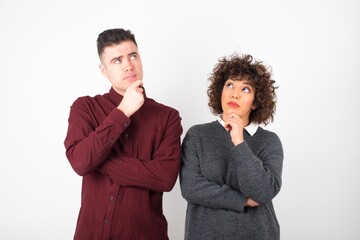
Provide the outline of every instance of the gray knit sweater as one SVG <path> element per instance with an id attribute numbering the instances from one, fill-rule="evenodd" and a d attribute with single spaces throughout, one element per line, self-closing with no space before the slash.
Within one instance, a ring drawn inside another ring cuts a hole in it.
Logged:
<path id="1" fill-rule="evenodd" d="M 194 126 L 189 129 L 183 141 L 182 148 L 182 164 L 180 176 L 180 183 L 182 195 L 188 202 L 185 227 L 185 240 L 230 240 L 234 239 L 255 240 L 273 240 L 280 239 L 280 229 L 273 207 L 272 200 L 280 190 L 283 158 L 283 153 L 281 141 L 276 134 L 259 127 L 256 133 L 251 137 L 244 129 L 244 142 L 236 146 L 232 143 L 230 135 L 218 121 Z M 248 197 L 261 204 L 253 208 L 243 206 Z"/>

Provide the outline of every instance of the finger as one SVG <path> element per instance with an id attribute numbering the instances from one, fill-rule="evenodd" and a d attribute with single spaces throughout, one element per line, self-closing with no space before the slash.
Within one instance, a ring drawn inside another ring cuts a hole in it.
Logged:
<path id="1" fill-rule="evenodd" d="M 133 82 L 129 87 L 136 89 L 137 88 L 142 87 L 142 83 L 143 84 L 141 80 L 137 80 Z"/>
<path id="2" fill-rule="evenodd" d="M 141 93 L 145 92 L 144 91 L 143 87 L 138 87 L 137 89 L 136 87 L 136 92 Z"/>
<path id="3" fill-rule="evenodd" d="M 225 124 L 225 126 L 224 126 L 227 131 L 230 132 L 232 130 L 232 126 L 229 124 Z"/>
<path id="4" fill-rule="evenodd" d="M 239 119 L 237 118 L 241 118 L 235 113 L 230 113 L 228 116 L 229 119 L 234 118 Z"/>

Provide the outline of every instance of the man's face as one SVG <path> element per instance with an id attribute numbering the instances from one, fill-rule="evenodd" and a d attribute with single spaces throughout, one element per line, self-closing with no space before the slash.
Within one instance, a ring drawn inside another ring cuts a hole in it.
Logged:
<path id="1" fill-rule="evenodd" d="M 122 95 L 123 95 L 130 84 L 137 80 L 142 80 L 143 76 L 142 64 L 140 56 L 138 52 L 137 46 L 131 41 L 126 41 L 116 45 L 106 47 L 100 57 L 101 60 L 100 69 L 103 75 L 109 79 L 115 91 Z"/>

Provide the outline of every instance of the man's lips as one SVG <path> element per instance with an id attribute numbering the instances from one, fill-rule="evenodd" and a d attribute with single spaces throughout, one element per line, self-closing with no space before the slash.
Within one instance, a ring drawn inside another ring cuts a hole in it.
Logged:
<path id="1" fill-rule="evenodd" d="M 230 101 L 231 102 L 226 103 L 231 107 L 233 108 L 237 108 L 240 106 L 235 102 Z"/>
<path id="2" fill-rule="evenodd" d="M 130 75 L 124 78 L 124 80 L 136 80 L 137 76 L 136 74 L 132 74 L 134 75 Z"/>

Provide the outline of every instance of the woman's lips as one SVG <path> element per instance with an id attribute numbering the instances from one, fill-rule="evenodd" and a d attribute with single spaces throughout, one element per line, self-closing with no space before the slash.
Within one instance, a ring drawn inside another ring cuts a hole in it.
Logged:
<path id="1" fill-rule="evenodd" d="M 233 108 L 237 108 L 240 106 L 235 102 L 230 101 L 231 102 L 226 103 L 231 107 Z"/>

